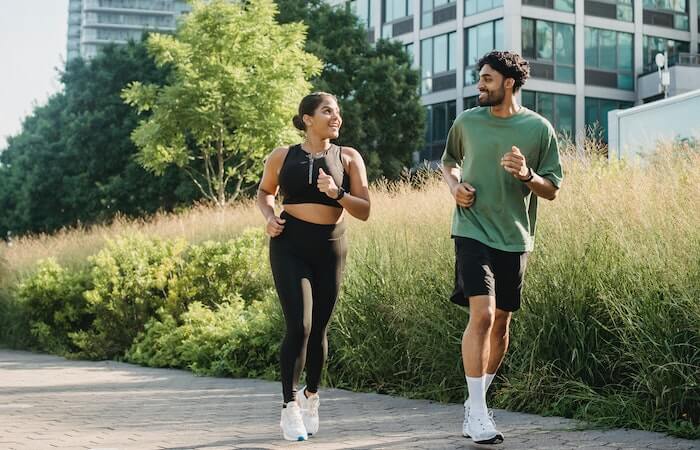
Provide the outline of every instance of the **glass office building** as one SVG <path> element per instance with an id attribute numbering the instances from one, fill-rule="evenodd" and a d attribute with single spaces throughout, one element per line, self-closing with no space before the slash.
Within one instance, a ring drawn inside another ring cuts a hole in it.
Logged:
<path id="1" fill-rule="evenodd" d="M 521 103 L 548 118 L 559 132 L 578 139 L 585 135 L 586 129 L 595 126 L 604 138 L 608 111 L 659 98 L 639 91 L 639 77 L 656 71 L 655 54 L 666 51 L 671 65 L 690 61 L 700 65 L 698 34 L 700 22 L 700 0 L 354 0 L 350 1 L 336 0 L 329 3 L 349 6 L 367 25 L 370 41 L 382 36 L 404 42 L 422 76 L 421 94 L 427 113 L 426 145 L 418 160 L 436 160 L 442 152 L 448 129 L 458 112 L 476 105 L 476 63 L 481 56 L 492 49 L 513 50 L 527 58 L 531 65 L 531 77 L 520 93 Z"/>

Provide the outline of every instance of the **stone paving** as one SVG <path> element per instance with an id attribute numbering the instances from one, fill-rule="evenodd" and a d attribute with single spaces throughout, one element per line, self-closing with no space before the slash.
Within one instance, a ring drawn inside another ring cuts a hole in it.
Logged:
<path id="1" fill-rule="evenodd" d="M 662 434 L 630 430 L 582 430 L 579 423 L 567 419 L 553 418 L 496 410 L 495 418 L 507 441 L 497 446 L 479 446 L 461 436 L 462 406 L 333 389 L 321 390 L 321 427 L 318 434 L 305 442 L 282 441 L 279 429 L 280 388 L 278 383 L 257 380 L 201 377 L 180 370 L 147 368 L 110 361 L 99 362 L 71 361 L 54 356 L 14 351 L 0 350 L 0 450 L 85 449 L 103 450 L 114 449 L 309 449 L 571 449 L 700 449 L 700 442 L 672 438 Z"/>

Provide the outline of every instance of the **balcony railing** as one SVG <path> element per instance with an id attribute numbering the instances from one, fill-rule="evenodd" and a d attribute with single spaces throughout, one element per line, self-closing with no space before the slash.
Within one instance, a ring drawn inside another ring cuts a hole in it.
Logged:
<path id="1" fill-rule="evenodd" d="M 686 66 L 700 66 L 700 54 L 692 53 L 677 53 L 679 54 L 670 55 L 668 58 L 668 65 L 669 67 L 677 65 Z M 645 65 L 643 73 L 638 76 L 642 76 L 657 71 L 658 67 L 656 65 L 654 61 Z"/>

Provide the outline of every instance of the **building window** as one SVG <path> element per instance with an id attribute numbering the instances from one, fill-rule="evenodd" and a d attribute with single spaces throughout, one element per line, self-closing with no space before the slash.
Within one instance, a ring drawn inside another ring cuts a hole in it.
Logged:
<path id="1" fill-rule="evenodd" d="M 644 0 L 643 5 L 644 9 L 643 14 L 643 23 L 653 25 L 682 30 L 689 30 L 688 9 L 688 0 Z"/>
<path id="2" fill-rule="evenodd" d="M 478 99 L 478 95 L 473 96 L 465 97 L 464 96 L 463 103 L 463 109 L 465 110 L 473 108 L 479 106 Z"/>
<path id="3" fill-rule="evenodd" d="M 575 83 L 575 75 L 574 66 L 575 62 L 574 53 L 574 25 L 524 18 L 522 22 L 522 40 L 523 56 L 530 60 L 531 74 L 532 78 L 541 78 L 570 83 Z"/>
<path id="4" fill-rule="evenodd" d="M 412 0 L 383 0 L 382 3 L 382 38 L 389 38 L 403 34 L 408 33 L 413 31 L 413 19 Z"/>
<path id="5" fill-rule="evenodd" d="M 464 81 L 465 85 L 469 85 L 477 83 L 479 77 L 477 67 L 478 60 L 491 50 L 503 48 L 503 19 L 484 23 L 467 29 L 465 33 L 465 64 Z"/>
<path id="6" fill-rule="evenodd" d="M 453 32 L 426 39 L 421 41 L 421 52 L 422 94 L 455 88 L 456 86 L 456 64 L 455 60 L 456 38 L 456 32 Z"/>
<path id="7" fill-rule="evenodd" d="M 465 0 L 464 6 L 465 16 L 473 15 L 481 12 L 499 7 L 503 5 L 503 0 Z"/>
<path id="8" fill-rule="evenodd" d="M 584 6 L 586 15 L 602 17 L 614 19 L 622 21 L 633 22 L 633 0 L 585 0 Z"/>
<path id="9" fill-rule="evenodd" d="M 98 5 L 105 8 L 137 9 L 142 10 L 174 11 L 174 5 L 172 0 L 99 0 Z"/>
<path id="10" fill-rule="evenodd" d="M 625 109 L 633 106 L 633 102 L 586 97 L 585 100 L 585 114 L 586 134 L 592 138 L 607 143 L 608 119 L 608 112 L 617 109 Z"/>
<path id="11" fill-rule="evenodd" d="M 630 90 L 634 90 L 633 51 L 633 34 L 595 28 L 585 27 L 585 84 Z"/>
<path id="12" fill-rule="evenodd" d="M 455 0 L 421 0 L 421 24 L 422 28 L 425 28 L 456 19 L 456 7 Z"/>
<path id="13" fill-rule="evenodd" d="M 100 24 L 117 25 L 124 25 L 150 27 L 165 27 L 174 28 L 175 24 L 174 16 L 170 15 L 163 16 L 126 14 L 104 13 L 86 13 L 85 18 L 86 25 Z"/>
<path id="14" fill-rule="evenodd" d="M 409 43 L 405 45 L 404 44 L 404 49 L 409 56 L 409 57 L 411 61 L 411 67 L 415 67 L 415 62 L 414 45 L 413 43 Z"/>
<path id="15" fill-rule="evenodd" d="M 574 12 L 574 0 L 523 0 L 523 5 L 527 5 L 540 7 L 544 8 L 553 9 L 566 12 Z"/>
<path id="16" fill-rule="evenodd" d="M 522 90 L 522 105 L 536 112 L 549 120 L 557 132 L 570 138 L 574 136 L 575 130 L 575 96 Z"/>
<path id="17" fill-rule="evenodd" d="M 96 30 L 97 32 L 96 36 L 98 40 L 119 41 L 130 41 L 128 40 L 140 41 L 143 34 L 143 30 L 123 30 L 103 29 L 101 28 Z"/>
<path id="18" fill-rule="evenodd" d="M 456 100 L 448 102 L 430 105 L 426 107 L 426 125 L 425 148 L 420 154 L 420 161 L 434 161 L 440 159 L 444 151 L 448 132 L 456 117 Z"/>
<path id="19" fill-rule="evenodd" d="M 371 28 L 372 24 L 372 0 L 350 0 L 347 4 L 349 10 L 359 18 L 361 22 L 367 29 Z"/>
<path id="20" fill-rule="evenodd" d="M 680 53 L 689 53 L 690 46 L 689 42 L 677 41 L 670 39 L 646 35 L 643 36 L 644 68 L 644 73 L 648 73 L 657 71 L 657 67 L 655 63 L 655 54 L 667 52 L 669 66 L 676 64 L 678 62 Z"/>

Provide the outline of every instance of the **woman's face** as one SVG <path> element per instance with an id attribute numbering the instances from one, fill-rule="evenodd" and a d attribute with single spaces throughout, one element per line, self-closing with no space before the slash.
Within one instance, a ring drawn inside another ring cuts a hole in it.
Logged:
<path id="1" fill-rule="evenodd" d="M 322 102 L 315 110 L 313 115 L 304 115 L 304 119 L 307 132 L 313 133 L 322 138 L 334 139 L 338 138 L 340 128 L 342 124 L 342 119 L 337 101 L 332 97 L 324 96 Z"/>

